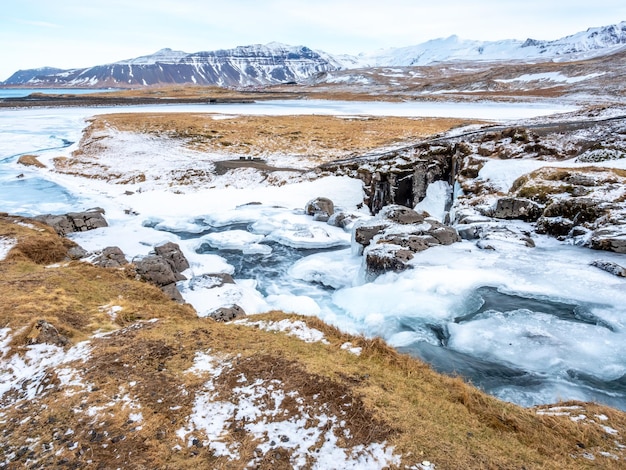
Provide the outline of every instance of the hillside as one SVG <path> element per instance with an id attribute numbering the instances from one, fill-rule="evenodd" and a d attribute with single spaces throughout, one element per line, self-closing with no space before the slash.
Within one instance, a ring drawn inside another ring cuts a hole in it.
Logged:
<path id="1" fill-rule="evenodd" d="M 626 415 L 613 409 L 584 403 L 567 403 L 527 410 L 489 397 L 458 379 L 441 376 L 419 361 L 394 352 L 380 341 L 345 335 L 313 318 L 301 318 L 277 312 L 226 324 L 197 316 L 191 307 L 170 301 L 155 287 L 135 280 L 127 270 L 101 268 L 82 262 L 67 262 L 68 250 L 74 244 L 57 236 L 51 229 L 27 218 L 0 216 L 1 319 L 0 420 L 3 426 L 2 465 L 8 468 L 36 467 L 105 468 L 250 468 L 383 468 L 443 469 L 460 468 L 622 468 Z"/>

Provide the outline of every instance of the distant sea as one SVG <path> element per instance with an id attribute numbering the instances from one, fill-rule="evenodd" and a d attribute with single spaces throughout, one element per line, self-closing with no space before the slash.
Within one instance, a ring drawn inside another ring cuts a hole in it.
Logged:
<path id="1" fill-rule="evenodd" d="M 64 88 L 60 89 L 30 88 L 0 88 L 0 99 L 5 98 L 14 98 L 25 97 L 33 93 L 56 94 L 82 94 L 106 92 L 116 91 L 116 89 L 86 89 Z"/>

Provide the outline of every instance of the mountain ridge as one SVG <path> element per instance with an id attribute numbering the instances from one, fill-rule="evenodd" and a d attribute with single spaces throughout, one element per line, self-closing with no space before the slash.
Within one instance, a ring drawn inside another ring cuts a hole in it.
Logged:
<path id="1" fill-rule="evenodd" d="M 626 20 L 612 25 L 591 28 L 556 40 L 540 40 L 529 38 L 525 40 L 506 39 L 497 41 L 465 40 L 456 35 L 430 40 L 417 45 L 388 49 L 356 55 L 339 55 L 311 49 L 303 45 L 293 46 L 276 42 L 238 46 L 234 48 L 190 53 L 164 48 L 152 54 L 91 67 L 65 70 L 47 67 L 39 69 L 19 70 L 0 85 L 4 86 L 101 88 L 106 87 L 135 87 L 170 84 L 215 85 L 229 87 L 243 87 L 310 82 L 319 74 L 344 69 L 392 66 L 410 67 L 446 62 L 469 61 L 524 61 L 565 62 L 607 55 L 626 48 Z"/>

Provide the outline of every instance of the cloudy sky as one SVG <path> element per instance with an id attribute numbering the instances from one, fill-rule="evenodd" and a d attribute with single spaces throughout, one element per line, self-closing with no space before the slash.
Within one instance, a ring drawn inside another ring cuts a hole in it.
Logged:
<path id="1" fill-rule="evenodd" d="M 192 52 L 274 41 L 320 49 L 333 53 L 356 53 L 384 48 L 414 45 L 427 40 L 456 34 L 465 39 L 495 40 L 500 39 L 556 39 L 591 27 L 617 23 L 626 19 L 626 2 L 607 0 L 473 0 L 261 0 L 3 0 L 0 19 L 0 81 L 19 69 L 53 66 L 61 68 L 86 67 L 149 54 L 165 47 Z"/>

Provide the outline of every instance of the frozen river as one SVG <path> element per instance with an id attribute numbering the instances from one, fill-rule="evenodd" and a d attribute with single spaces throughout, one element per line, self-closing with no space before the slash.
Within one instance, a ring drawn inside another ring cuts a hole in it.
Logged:
<path id="1" fill-rule="evenodd" d="M 469 242 L 430 249 L 415 256 L 414 269 L 400 274 L 386 274 L 371 282 L 364 279 L 360 257 L 352 253 L 350 232 L 313 220 L 302 213 L 306 201 L 324 195 L 346 210 L 355 211 L 363 195 L 359 181 L 335 177 L 278 187 L 255 185 L 250 187 L 203 189 L 181 194 L 160 190 L 123 194 L 126 188 L 93 181 L 83 181 L 15 164 L 20 154 L 36 153 L 44 160 L 69 153 L 78 142 L 87 117 L 95 113 L 129 111 L 206 111 L 233 114 L 357 114 L 410 116 L 437 115 L 474 118 L 489 119 L 519 119 L 571 109 L 544 105 L 506 106 L 484 103 L 472 105 L 436 103 L 349 103 L 297 101 L 239 105 L 208 105 L 129 108 L 0 110 L 0 211 L 29 215 L 104 207 L 110 227 L 73 236 L 78 243 L 93 250 L 112 245 L 120 246 L 129 258 L 147 254 L 154 245 L 167 240 L 179 243 L 192 263 L 190 279 L 179 284 L 183 295 L 203 316 L 216 306 L 238 303 L 249 313 L 278 309 L 316 316 L 351 333 L 380 336 L 395 347 L 425 359 L 442 372 L 459 373 L 492 394 L 523 405 L 553 402 L 563 399 L 594 400 L 626 409 L 626 294 L 622 280 L 588 265 L 597 256 L 626 264 L 623 256 L 563 245 L 553 239 L 536 237 L 536 249 L 513 245 L 506 250 L 484 251 Z M 231 272 L 238 284 L 212 289 L 210 273 Z M 168 161 L 158 162 L 166 169 Z"/>

